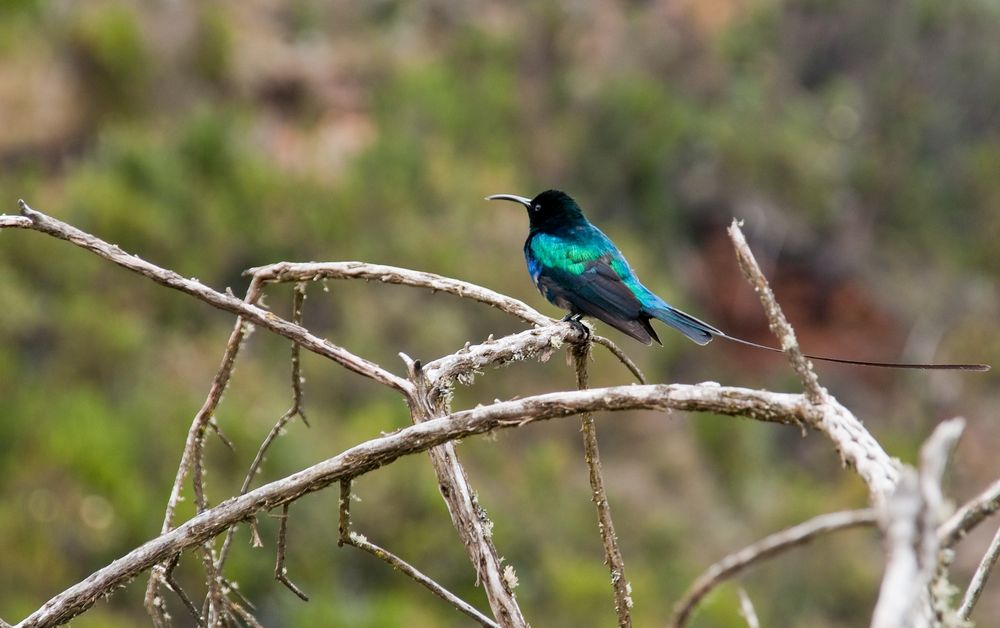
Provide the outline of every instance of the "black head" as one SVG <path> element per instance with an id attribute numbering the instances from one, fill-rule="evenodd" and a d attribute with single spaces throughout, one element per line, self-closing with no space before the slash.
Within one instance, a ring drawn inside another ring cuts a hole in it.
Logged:
<path id="1" fill-rule="evenodd" d="M 549 190 L 539 194 L 532 199 L 515 195 L 501 194 L 489 196 L 486 200 L 505 200 L 519 203 L 527 209 L 531 231 L 542 231 L 580 223 L 586 221 L 578 204 L 567 194 L 558 190 Z"/>

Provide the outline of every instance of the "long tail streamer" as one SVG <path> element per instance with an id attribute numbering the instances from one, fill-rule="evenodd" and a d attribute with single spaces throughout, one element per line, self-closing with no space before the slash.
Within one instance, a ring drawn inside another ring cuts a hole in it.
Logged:
<path id="1" fill-rule="evenodd" d="M 814 360 L 870 367 L 904 369 L 933 370 L 955 370 L 981 372 L 989 371 L 992 367 L 987 364 L 952 364 L 930 363 L 904 363 L 882 362 L 855 360 L 807 354 L 803 353 L 804 357 Z M 782 349 L 756 343 L 728 335 L 724 333 L 719 332 L 712 334 L 732 342 L 772 352 L 783 353 Z"/>

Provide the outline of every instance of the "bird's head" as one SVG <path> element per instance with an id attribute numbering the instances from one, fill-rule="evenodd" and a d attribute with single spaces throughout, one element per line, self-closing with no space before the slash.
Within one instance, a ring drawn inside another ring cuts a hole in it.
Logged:
<path id="1" fill-rule="evenodd" d="M 486 200 L 504 200 L 519 203 L 525 207 L 529 217 L 530 227 L 533 231 L 546 230 L 575 224 L 586 221 L 578 204 L 567 194 L 558 190 L 549 190 L 539 194 L 532 199 L 510 194 L 499 194 L 488 196 Z"/>

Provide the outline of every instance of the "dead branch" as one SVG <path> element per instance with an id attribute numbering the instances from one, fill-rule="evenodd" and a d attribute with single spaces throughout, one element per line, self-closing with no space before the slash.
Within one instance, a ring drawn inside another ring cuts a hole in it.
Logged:
<path id="1" fill-rule="evenodd" d="M 275 578 L 283 584 L 302 600 L 308 602 L 310 598 L 304 592 L 287 577 L 287 571 L 284 565 L 287 537 L 287 522 L 290 503 L 288 502 L 282 504 L 282 512 L 280 516 L 276 553 Z"/>
<path id="2" fill-rule="evenodd" d="M 834 532 L 859 527 L 876 525 L 876 518 L 874 509 L 864 509 L 823 514 L 804 522 L 770 535 L 759 541 L 727 556 L 712 565 L 698 577 L 675 606 L 673 617 L 669 625 L 673 628 L 681 628 L 687 623 L 698 603 L 714 589 L 725 581 L 737 576 L 751 566 L 795 547 L 809 543 L 819 537 Z"/>
<path id="3" fill-rule="evenodd" d="M 277 421 L 262 442 L 245 476 L 239 495 L 246 493 L 262 464 L 267 451 L 276 438 L 280 435 L 289 421 L 297 416 L 308 426 L 304 412 L 300 352 L 300 346 L 296 343 L 291 344 L 291 381 L 293 401 L 290 407 Z M 301 325 L 302 319 L 302 309 L 305 298 L 305 284 L 297 284 L 293 292 L 292 315 L 292 322 L 297 325 Z M 221 571 L 227 558 L 235 533 L 236 527 L 228 529 L 216 563 L 217 569 Z M 255 285 L 259 280 L 253 279 Z"/>
<path id="4" fill-rule="evenodd" d="M 740 602 L 740 613 L 745 619 L 749 628 L 760 628 L 760 623 L 751 599 L 742 586 L 738 590 Z"/>
<path id="5" fill-rule="evenodd" d="M 32 209 L 23 201 L 19 201 L 20 212 L 32 222 L 30 228 L 73 243 L 114 263 L 146 277 L 160 284 L 186 293 L 219 309 L 229 312 L 298 343 L 306 349 L 332 360 L 351 371 L 394 389 L 408 397 L 411 392 L 407 381 L 331 342 L 313 335 L 309 331 L 270 312 L 239 299 L 216 291 L 202 284 L 196 279 L 185 279 L 175 272 L 159 267 L 79 229 Z M 23 224 L 10 225 L 25 228 Z"/>
<path id="6" fill-rule="evenodd" d="M 758 293 L 773 332 L 803 384 L 807 399 L 817 407 L 817 413 L 809 416 L 804 423 L 816 428 L 832 440 L 844 463 L 855 469 L 867 484 L 874 505 L 880 505 L 894 489 L 898 478 L 898 464 L 890 458 L 857 418 L 819 386 L 818 380 L 809 363 L 799 349 L 793 330 L 785 318 L 743 235 L 738 222 L 734 220 L 727 230 L 736 250 L 741 269 L 753 288 Z"/>
<path id="7" fill-rule="evenodd" d="M 942 548 L 949 548 L 965 536 L 970 531 L 986 519 L 1000 510 L 1000 479 L 998 479 L 977 496 L 962 506 L 939 528 L 938 535 Z"/>
<path id="8" fill-rule="evenodd" d="M 581 431 L 583 436 L 585 457 L 591 489 L 591 498 L 597 510 L 598 524 L 605 555 L 605 561 L 610 571 L 613 592 L 618 623 L 621 628 L 626 628 L 632 625 L 631 610 L 633 603 L 631 595 L 631 586 L 626 577 L 623 557 L 620 550 L 605 489 L 595 424 L 593 415 L 588 412 L 582 415 Z M 588 388 L 587 362 L 591 355 L 589 342 L 573 346 L 572 351 L 578 390 L 584 390 Z"/>
<path id="9" fill-rule="evenodd" d="M 178 552 L 195 546 L 259 512 L 270 510 L 319 490 L 345 477 L 355 477 L 390 463 L 402 456 L 425 451 L 446 442 L 492 431 L 592 411 L 608 411 L 636 409 L 705 411 L 785 424 L 799 424 L 812 407 L 802 395 L 726 387 L 711 384 L 695 385 L 661 385 L 624 386 L 547 394 L 492 404 L 429 420 L 355 446 L 334 457 L 289 476 L 264 485 L 242 496 L 231 498 L 137 548 L 52 598 L 19 625 L 23 627 L 45 626 L 65 622 L 85 611 L 114 588 Z"/>
<path id="10" fill-rule="evenodd" d="M 504 577 L 514 569 L 509 563 L 506 568 L 492 540 L 492 523 L 471 487 L 464 468 L 459 460 L 453 443 L 448 441 L 427 450 L 437 478 L 439 491 L 446 504 L 454 527 L 476 572 L 477 582 L 483 586 L 492 611 L 501 626 L 517 628 L 528 626 L 513 593 L 513 578 Z M 448 414 L 448 397 L 432 398 L 432 390 L 420 363 L 400 354 L 406 363 L 415 392 L 411 406 L 411 420 L 417 424 Z"/>
<path id="11" fill-rule="evenodd" d="M 36 211 L 20 201 L 21 216 L 0 216 L 0 228 L 32 229 L 68 241 L 165 286 L 177 289 L 239 317 L 207 400 L 193 422 L 165 515 L 162 534 L 49 600 L 19 626 L 41 626 L 67 621 L 140 572 L 153 568 L 145 601 L 157 626 L 167 623 L 156 588 L 161 582 L 176 591 L 171 565 L 183 550 L 200 547 L 210 590 L 201 621 L 260 625 L 249 611 L 228 597 L 229 585 L 220 574 L 234 525 L 281 505 L 286 517 L 289 504 L 307 494 L 361 475 L 406 455 L 429 450 L 446 504 L 500 626 L 527 626 L 512 592 L 513 581 L 492 543 L 489 521 L 476 499 L 451 442 L 456 439 L 542 420 L 601 411 L 637 409 L 705 411 L 781 423 L 814 426 L 831 440 L 843 459 L 866 483 L 887 534 L 889 560 L 873 625 L 881 627 L 942 618 L 951 612 L 944 597 L 929 584 L 936 578 L 945 583 L 939 549 L 949 547 L 1000 506 L 1000 480 L 942 524 L 945 503 L 939 485 L 948 451 L 962 430 L 959 422 L 944 423 L 924 447 L 920 475 L 890 458 L 857 418 L 821 388 L 735 222 L 729 229 L 743 272 L 760 295 L 771 326 L 804 386 L 804 396 L 724 387 L 714 384 L 615 387 L 535 396 L 451 413 L 448 405 L 453 382 L 470 383 L 479 370 L 529 358 L 544 358 L 564 344 L 584 341 L 573 325 L 559 324 L 521 302 L 473 284 L 418 271 L 356 262 L 320 264 L 281 263 L 249 270 L 254 279 L 244 301 L 125 253 L 118 247 Z M 293 341 L 293 407 L 301 416 L 301 388 L 296 366 L 299 346 L 330 359 L 352 371 L 394 389 L 405 397 L 415 425 L 357 445 L 317 465 L 247 492 L 209 509 L 201 476 L 201 450 L 206 429 L 216 429 L 210 418 L 229 379 L 239 346 L 254 323 Z M 304 329 L 295 315 L 291 322 L 255 305 L 262 283 L 347 278 L 373 280 L 446 292 L 498 308 L 540 328 L 471 346 L 425 365 L 407 359 L 409 378 L 404 379 Z M 174 512 L 188 474 L 192 474 L 198 515 L 174 529 Z M 596 336 L 593 341 L 606 347 L 642 381 L 642 374 L 614 343 Z M 214 537 L 226 531 L 229 536 L 218 559 L 213 556 Z M 284 561 L 285 518 L 279 531 L 278 565 Z M 340 528 L 349 543 L 360 547 L 343 520 Z M 614 538 L 613 529 L 601 517 L 602 530 Z M 627 609 L 616 585 L 616 607 Z M 372 543 L 365 550 L 391 555 Z M 623 574 L 609 557 L 612 574 Z"/>
<path id="12" fill-rule="evenodd" d="M 364 551 L 387 563 L 395 569 L 410 577 L 436 595 L 444 600 L 482 625 L 491 628 L 497 628 L 498 624 L 471 605 L 393 553 L 371 542 L 364 535 L 351 531 L 350 516 L 351 480 L 342 480 L 339 503 L 338 546 L 349 545 Z"/>
<path id="13" fill-rule="evenodd" d="M 302 263 L 282 262 L 249 269 L 243 273 L 265 282 L 301 282 L 327 280 L 356 279 L 428 289 L 433 293 L 440 292 L 475 301 L 492 307 L 539 327 L 548 327 L 559 321 L 546 316 L 519 300 L 471 283 L 427 272 L 391 266 L 355 261 L 344 262 Z M 641 383 L 645 383 L 645 378 L 633 361 L 610 339 L 594 335 L 592 341 L 605 347 L 631 371 Z"/>
<path id="14" fill-rule="evenodd" d="M 878 511 L 886 537 L 888 558 L 878 600 L 871 624 L 873 628 L 899 628 L 932 625 L 934 616 L 948 614 L 947 601 L 931 595 L 930 586 L 938 567 L 938 536 L 935 531 L 944 517 L 940 481 L 950 452 L 964 429 L 964 421 L 958 418 L 940 423 L 921 450 L 921 467 L 919 471 L 904 466 L 898 486 L 884 506 Z"/>
<path id="15" fill-rule="evenodd" d="M 360 279 L 385 283 L 425 288 L 435 292 L 443 292 L 489 305 L 523 320 L 538 325 L 548 325 L 553 321 L 521 301 L 474 284 L 431 273 L 396 267 L 355 261 L 343 262 L 303 263 L 282 262 L 249 269 L 243 274 L 258 278 L 263 282 L 316 281 L 326 279 Z"/>
<path id="16" fill-rule="evenodd" d="M 1000 528 L 994 535 L 988 548 L 978 566 L 963 597 L 961 605 L 957 612 L 959 619 L 968 620 L 975 605 L 978 601 L 986 582 L 990 575 L 1000 555 Z"/>
<path id="17" fill-rule="evenodd" d="M 173 526 L 173 518 L 186 480 L 197 460 L 200 468 L 201 445 L 206 427 L 212 418 L 231 377 L 237 355 L 244 340 L 250 332 L 250 326 L 239 316 L 227 343 L 222 362 L 212 382 L 208 396 L 193 420 L 188 432 L 181 458 L 168 501 L 160 533 L 169 531 Z M 164 607 L 158 596 L 159 570 L 152 570 L 148 581 L 144 601 L 147 612 L 157 627 L 170 625 L 164 613 Z M 259 297 L 261 282 L 252 280 L 244 300 L 248 303 L 255 303 Z"/>
<path id="18" fill-rule="evenodd" d="M 567 342 L 578 343 L 584 341 L 584 335 L 569 322 L 559 323 L 532 329 L 498 339 L 490 339 L 480 344 L 467 346 L 455 353 L 430 362 L 423 367 L 430 389 L 429 394 L 432 401 L 447 397 L 447 392 L 455 381 L 470 386 L 478 373 L 489 367 L 502 367 L 515 362 L 530 359 L 546 360 Z"/>
<path id="19" fill-rule="evenodd" d="M 811 402 L 818 405 L 824 403 L 825 391 L 819 386 L 818 379 L 809 362 L 802 354 L 793 329 L 785 317 L 741 230 L 739 221 L 734 219 L 727 230 L 733 243 L 741 270 L 759 297 L 768 319 L 771 331 L 775 334 L 793 369 L 799 377 Z"/>

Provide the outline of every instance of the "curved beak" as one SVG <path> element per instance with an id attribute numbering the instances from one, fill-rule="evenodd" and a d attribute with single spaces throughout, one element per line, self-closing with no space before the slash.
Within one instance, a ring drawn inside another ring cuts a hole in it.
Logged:
<path id="1" fill-rule="evenodd" d="M 531 199 L 515 195 L 507 194 L 494 194 L 496 195 L 487 196 L 485 200 L 502 200 L 516 202 L 522 204 L 525 208 L 530 208 L 531 204 Z"/>

